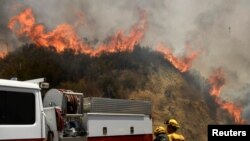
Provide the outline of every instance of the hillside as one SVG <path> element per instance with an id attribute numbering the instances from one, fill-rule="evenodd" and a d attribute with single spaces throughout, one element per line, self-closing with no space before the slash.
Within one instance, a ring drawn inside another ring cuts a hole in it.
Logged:
<path id="1" fill-rule="evenodd" d="M 111 54 L 103 54 L 98 57 L 92 57 L 82 54 L 74 54 L 70 49 L 58 54 L 53 47 L 49 48 L 41 48 L 31 44 L 27 44 L 13 52 L 7 55 L 4 59 L 0 59 L 0 78 L 7 78 L 16 77 L 20 80 L 24 80 L 45 77 L 52 87 L 68 89 L 75 91 L 83 92 L 87 96 L 93 96 L 119 98 L 148 100 L 152 101 L 153 107 L 152 115 L 154 126 L 162 124 L 165 119 L 173 117 L 179 121 L 181 126 L 180 132 L 184 134 L 187 140 L 198 141 L 204 141 L 207 137 L 207 125 L 217 123 L 232 122 L 231 118 L 224 118 L 230 116 L 224 111 L 220 110 L 209 95 L 208 90 L 209 86 L 206 79 L 199 76 L 200 73 L 194 72 L 181 73 L 172 66 L 172 64 L 165 60 L 162 55 L 155 52 L 147 48 L 136 46 L 134 52 L 123 52 Z"/>

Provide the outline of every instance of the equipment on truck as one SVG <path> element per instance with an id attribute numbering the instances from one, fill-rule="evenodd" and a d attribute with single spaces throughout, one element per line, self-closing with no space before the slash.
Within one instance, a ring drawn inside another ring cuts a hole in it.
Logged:
<path id="1" fill-rule="evenodd" d="M 28 140 L 41 141 L 45 139 L 48 141 L 102 141 L 100 140 L 111 141 L 117 140 L 124 141 L 139 141 L 152 141 L 151 101 L 149 101 L 118 99 L 95 97 L 84 97 L 83 93 L 75 92 L 71 90 L 59 89 L 49 89 L 42 98 L 41 89 L 43 87 L 49 87 L 48 83 L 44 83 L 44 79 L 37 79 L 26 81 L 8 80 L 0 79 L 0 140 Z"/>

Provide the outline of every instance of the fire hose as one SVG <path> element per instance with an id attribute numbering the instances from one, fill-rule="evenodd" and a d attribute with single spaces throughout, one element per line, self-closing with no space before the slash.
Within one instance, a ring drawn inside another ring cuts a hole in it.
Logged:
<path id="1" fill-rule="evenodd" d="M 78 107 L 78 105 L 77 96 L 71 95 L 66 95 L 67 101 L 67 113 L 70 114 L 76 114 Z"/>
<path id="2" fill-rule="evenodd" d="M 77 96 L 69 94 L 73 91 L 69 90 L 61 89 L 57 89 L 63 94 L 65 94 L 65 98 L 66 104 L 65 102 L 66 106 L 66 107 L 67 108 L 62 110 L 66 113 L 64 114 L 76 114 L 76 113 L 78 109 L 78 100 Z"/>

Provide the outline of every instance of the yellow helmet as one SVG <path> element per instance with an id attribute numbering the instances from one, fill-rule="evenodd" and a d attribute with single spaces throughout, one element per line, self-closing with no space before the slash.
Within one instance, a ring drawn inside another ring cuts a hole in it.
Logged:
<path id="1" fill-rule="evenodd" d="M 179 128 L 180 126 L 178 122 L 174 119 L 170 119 L 166 121 L 165 124 L 170 125 L 174 127 Z"/>
<path id="2" fill-rule="evenodd" d="M 157 126 L 154 131 L 155 136 L 156 135 L 161 134 L 165 134 L 166 133 L 166 129 L 162 126 Z"/>

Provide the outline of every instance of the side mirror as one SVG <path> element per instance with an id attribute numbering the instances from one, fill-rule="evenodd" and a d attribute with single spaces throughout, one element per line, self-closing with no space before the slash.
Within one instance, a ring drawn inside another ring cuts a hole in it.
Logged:
<path id="1" fill-rule="evenodd" d="M 42 88 L 48 89 L 49 87 L 49 83 L 41 82 L 40 84 L 39 82 L 39 87 Z"/>

